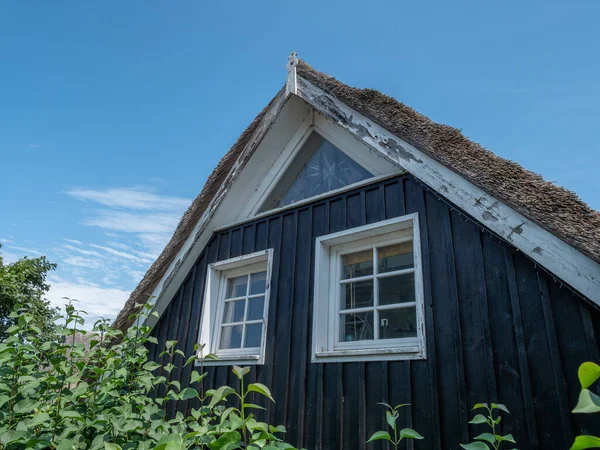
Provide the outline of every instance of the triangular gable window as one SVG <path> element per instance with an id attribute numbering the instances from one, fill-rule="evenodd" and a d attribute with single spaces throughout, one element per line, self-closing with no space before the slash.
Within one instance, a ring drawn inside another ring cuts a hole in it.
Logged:
<path id="1" fill-rule="evenodd" d="M 365 169 L 347 155 L 314 131 L 307 140 L 261 208 L 260 212 L 280 207 L 361 181 L 373 177 L 371 173 Z"/>

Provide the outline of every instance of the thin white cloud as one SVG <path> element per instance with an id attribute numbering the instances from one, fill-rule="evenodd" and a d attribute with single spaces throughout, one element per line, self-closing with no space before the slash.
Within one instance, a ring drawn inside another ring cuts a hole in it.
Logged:
<path id="1" fill-rule="evenodd" d="M 98 203 L 113 208 L 128 209 L 144 211 L 179 211 L 189 206 L 190 200 L 181 197 L 165 196 L 155 194 L 139 188 L 112 188 L 103 190 L 83 189 L 72 189 L 66 192 L 69 195 L 80 200 Z"/>
<path id="2" fill-rule="evenodd" d="M 90 246 L 104 251 L 110 254 L 124 259 L 143 262 L 153 262 L 152 258 L 146 258 L 123 252 L 110 247 L 94 244 L 90 244 Z"/>
<path id="3" fill-rule="evenodd" d="M 99 253 L 95 251 L 82 249 L 69 244 L 66 244 L 62 246 L 62 248 L 82 254 L 88 256 L 102 257 L 103 256 Z"/>
<path id="4" fill-rule="evenodd" d="M 111 287 L 107 288 L 101 287 L 90 283 L 64 280 L 59 278 L 50 278 L 51 288 L 46 296 L 52 305 L 62 308 L 67 302 L 63 297 L 79 300 L 75 304 L 76 308 L 87 312 L 86 321 L 86 329 L 91 329 L 94 322 L 100 318 L 108 318 L 113 320 L 119 312 L 129 296 L 130 292 L 126 290 Z"/>
<path id="5" fill-rule="evenodd" d="M 79 240 L 71 239 L 67 238 L 63 238 L 63 240 L 72 244 L 81 245 L 82 245 L 82 242 Z"/>
<path id="6" fill-rule="evenodd" d="M 120 211 L 102 210 L 94 217 L 88 217 L 83 223 L 90 226 L 104 228 L 115 231 L 130 233 L 164 233 L 173 232 L 179 220 L 179 214 L 173 214 L 160 213 L 152 214 L 143 214 Z"/>

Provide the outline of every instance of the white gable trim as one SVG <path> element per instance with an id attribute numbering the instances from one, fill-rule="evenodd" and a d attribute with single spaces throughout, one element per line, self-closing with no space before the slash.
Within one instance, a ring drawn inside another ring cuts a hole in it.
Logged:
<path id="1" fill-rule="evenodd" d="M 313 106 L 318 112 L 329 118 L 352 134 L 356 138 L 387 159 L 404 168 L 440 194 L 512 244 L 527 255 L 595 303 L 600 305 L 600 265 L 546 230 L 424 153 L 306 80 L 297 76 L 297 95 Z"/>

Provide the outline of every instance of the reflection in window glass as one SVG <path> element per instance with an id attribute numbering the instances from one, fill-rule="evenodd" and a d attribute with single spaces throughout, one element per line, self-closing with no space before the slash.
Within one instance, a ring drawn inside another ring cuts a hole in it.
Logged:
<path id="1" fill-rule="evenodd" d="M 389 246 L 378 248 L 378 272 L 383 273 L 411 268 L 414 266 L 413 247 L 412 241 L 401 243 Z"/>
<path id="2" fill-rule="evenodd" d="M 415 293 L 414 276 L 413 272 L 408 274 L 379 278 L 379 305 L 387 305 L 399 303 L 415 302 Z"/>
<path id="3" fill-rule="evenodd" d="M 342 275 L 343 279 L 356 278 L 373 274 L 373 253 L 372 249 L 367 249 L 367 250 L 359 252 L 348 254 L 342 256 L 343 273 Z"/>
<path id="4" fill-rule="evenodd" d="M 224 326 L 222 329 L 221 336 L 220 349 L 233 349 L 241 347 L 242 333 L 243 328 L 242 325 L 235 325 L 233 326 Z"/>
<path id="5" fill-rule="evenodd" d="M 286 205 L 355 183 L 373 177 L 373 175 L 332 144 L 316 133 L 312 133 L 288 168 L 261 209 L 261 212 Z"/>
<path id="6" fill-rule="evenodd" d="M 245 296 L 247 292 L 247 282 L 248 278 L 247 275 L 229 279 L 228 284 L 226 298 L 230 298 L 239 297 Z"/>
<path id="7" fill-rule="evenodd" d="M 366 281 L 352 282 L 342 285 L 341 294 L 341 309 L 352 309 L 364 307 L 373 306 L 373 280 L 364 280 Z"/>
<path id="8" fill-rule="evenodd" d="M 408 308 L 383 310 L 379 312 L 379 318 L 380 326 L 379 339 L 385 339 L 415 337 L 417 336 L 416 317 L 416 307 L 410 307 Z"/>
<path id="9" fill-rule="evenodd" d="M 341 315 L 341 333 L 340 340 L 343 342 L 347 342 L 365 340 L 371 340 L 374 338 L 373 329 L 373 311 L 367 311 L 369 312 L 344 314 Z"/>

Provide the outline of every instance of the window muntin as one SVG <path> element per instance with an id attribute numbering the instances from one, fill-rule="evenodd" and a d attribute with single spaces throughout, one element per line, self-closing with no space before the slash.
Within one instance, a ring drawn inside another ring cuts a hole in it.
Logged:
<path id="1" fill-rule="evenodd" d="M 223 313 L 220 328 L 220 335 L 218 351 L 234 349 L 259 349 L 264 324 L 266 279 L 266 270 L 226 278 L 226 288 L 223 303 Z"/>
<path id="2" fill-rule="evenodd" d="M 340 303 L 338 314 L 339 343 L 361 341 L 375 341 L 389 339 L 416 338 L 416 306 L 414 284 L 414 262 L 412 238 L 405 238 L 400 241 L 382 245 L 375 244 L 363 250 L 340 254 L 341 274 L 339 281 L 339 293 Z"/>
<path id="3" fill-rule="evenodd" d="M 300 150 L 259 211 L 262 212 L 283 206 L 374 177 L 373 175 L 350 157 L 316 132 L 312 132 Z"/>
<path id="4" fill-rule="evenodd" d="M 417 213 L 336 233 L 318 238 L 316 243 L 313 327 L 313 362 L 342 361 L 416 359 L 425 358 L 423 287 Z"/>

